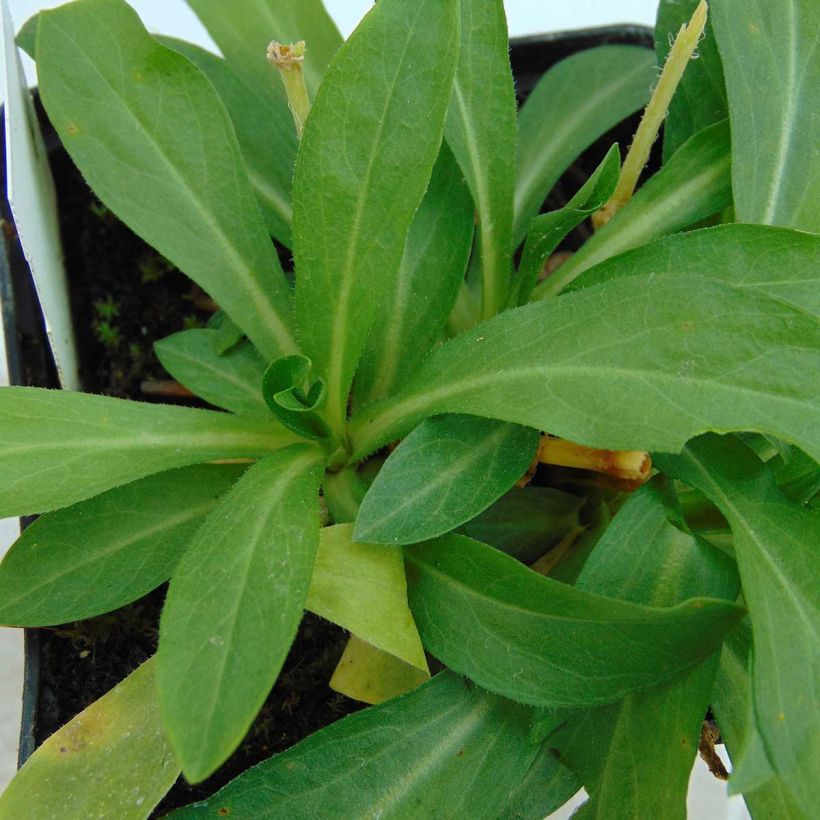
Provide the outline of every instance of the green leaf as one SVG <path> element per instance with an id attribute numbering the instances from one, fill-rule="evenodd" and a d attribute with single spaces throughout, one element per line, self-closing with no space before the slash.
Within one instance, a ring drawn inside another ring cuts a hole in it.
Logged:
<path id="1" fill-rule="evenodd" d="M 777 480 L 782 492 L 792 501 L 799 504 L 808 504 L 820 491 L 820 465 L 804 453 L 796 448 L 790 448 L 791 454 L 787 463 L 782 462 L 774 467 Z"/>
<path id="2" fill-rule="evenodd" d="M 507 808 L 498 815 L 499 820 L 542 820 L 565 804 L 582 787 L 577 777 L 570 769 L 560 763 L 553 751 L 545 743 L 540 749 L 534 761 L 517 786 L 511 791 Z"/>
<path id="3" fill-rule="evenodd" d="M 236 0 L 226 3 L 222 0 L 186 0 L 213 38 L 231 68 L 254 83 L 259 93 L 271 92 L 271 96 L 284 101 L 284 92 L 275 71 L 266 59 L 266 49 L 272 39 L 289 44 L 305 39 L 307 46 L 304 67 L 305 80 L 310 90 L 315 93 L 331 60 L 342 43 L 342 38 L 321 0 Z M 288 125 L 292 126 L 292 119 L 286 108 L 280 108 Z"/>
<path id="4" fill-rule="evenodd" d="M 46 515 L 27 527 L 0 564 L 0 623 L 31 627 L 60 624 L 107 613 L 141 597 L 168 579 L 202 520 L 215 508 L 220 497 L 239 479 L 245 467 L 237 465 L 200 465 L 162 473 L 114 489 L 89 500 Z"/>
<path id="5" fill-rule="evenodd" d="M 144 28 L 134 11 L 122 0 L 83 0 L 41 13 L 37 39 L 37 61 L 40 97 L 64 145 L 96 195 L 126 224 L 208 292 L 231 315 L 267 358 L 293 352 L 296 346 L 291 328 L 289 291 L 247 177 L 237 140 L 226 110 L 209 81 L 182 56 L 160 45 Z"/>
<path id="6" fill-rule="evenodd" d="M 304 130 L 294 181 L 294 249 L 296 268 L 296 311 L 303 349 L 328 384 L 328 420 L 332 431 L 341 436 L 347 413 L 348 391 L 373 318 L 398 270 L 411 220 L 422 199 L 439 149 L 456 56 L 453 45 L 458 23 L 455 0 L 424 0 L 410 5 L 401 0 L 379 0 L 341 50 L 323 81 Z"/>
<path id="7" fill-rule="evenodd" d="M 330 433 L 320 414 L 320 410 L 326 398 L 326 390 L 324 380 L 320 378 L 314 379 L 312 375 L 312 364 L 309 358 L 299 355 L 295 355 L 277 359 L 267 369 L 263 378 L 263 394 L 270 410 L 284 426 L 305 438 L 316 440 L 326 439 Z"/>
<path id="8" fill-rule="evenodd" d="M 518 167 L 515 201 L 514 246 L 518 245 L 524 237 L 531 218 L 539 212 L 542 204 L 567 167 L 588 147 L 614 126 L 647 103 L 651 88 L 656 81 L 655 58 L 648 48 L 624 45 L 607 45 L 577 53 L 558 63 L 544 74 L 520 111 Z"/>
<path id="9" fill-rule="evenodd" d="M 472 678 L 480 685 L 518 701 L 546 707 L 576 707 L 596 705 L 617 700 L 633 690 L 648 688 L 670 679 L 708 656 L 719 644 L 727 630 L 736 622 L 742 611 L 731 603 L 708 599 L 695 599 L 673 608 L 650 608 L 596 595 L 538 575 L 513 558 L 464 536 L 452 535 L 405 550 L 410 604 L 426 648 L 447 666 Z"/>
<path id="10" fill-rule="evenodd" d="M 564 237 L 585 219 L 605 205 L 616 188 L 620 172 L 620 158 L 617 145 L 613 145 L 594 173 L 564 208 L 535 217 L 531 220 L 525 245 L 510 303 L 520 305 L 527 303 L 546 262 Z"/>
<path id="11" fill-rule="evenodd" d="M 615 255 L 688 227 L 731 204 L 730 141 L 728 122 L 722 121 L 699 132 L 689 139 L 663 167 L 642 186 L 631 200 L 551 276 L 535 289 L 533 298 L 540 298 L 557 293 L 587 269 Z"/>
<path id="12" fill-rule="evenodd" d="M 161 364 L 175 380 L 210 403 L 235 413 L 265 418 L 271 415 L 262 393 L 262 381 L 265 370 L 265 361 L 249 342 L 243 342 L 222 355 L 217 352 L 216 345 L 217 331 L 208 329 L 193 329 L 180 332 L 154 343 L 154 349 Z"/>
<path id="13" fill-rule="evenodd" d="M 727 118 L 729 113 L 722 66 L 709 14 L 703 36 L 697 44 L 697 59 L 690 60 L 672 99 L 664 125 L 663 155 L 666 162 L 689 137 L 706 127 Z M 657 58 L 660 65 L 665 63 L 673 39 L 683 25 L 689 22 L 700 0 L 660 0 L 655 29 L 655 42 Z"/>
<path id="14" fill-rule="evenodd" d="M 751 646 L 751 630 L 747 617 L 730 633 L 723 647 L 712 697 L 712 708 L 716 717 L 722 738 L 734 763 L 743 765 L 742 752 L 754 746 L 760 749 L 762 743 L 754 719 L 751 691 L 752 687 L 749 671 Z M 776 817 L 785 820 L 805 820 L 806 815 L 796 807 L 792 798 L 780 779 L 776 776 L 766 777 L 765 768 L 772 774 L 767 758 L 764 762 L 758 758 L 759 772 L 763 778 L 756 786 L 744 794 L 744 798 L 754 818 Z M 736 769 L 729 781 L 729 793 L 735 793 Z"/>
<path id="15" fill-rule="evenodd" d="M 294 820 L 340 817 L 351 818 L 504 817 L 510 795 L 539 754 L 539 747 L 528 740 L 531 710 L 480 690 L 450 672 L 444 672 L 411 693 L 357 713 L 320 730 L 292 748 L 245 772 L 210 799 L 172 813 L 174 820 L 214 816 L 219 812 L 232 817 L 250 817 L 259 820 L 288 817 Z M 560 765 L 556 762 L 545 772 L 551 774 Z"/>
<path id="16" fill-rule="evenodd" d="M 677 234 L 627 252 L 605 261 L 585 271 L 569 286 L 570 290 L 594 285 L 650 269 L 659 275 L 697 276 L 706 274 L 713 279 L 761 293 L 815 315 L 820 315 L 820 289 L 818 285 L 817 262 L 820 257 L 820 237 L 805 233 L 776 227 L 732 224 Z"/>
<path id="17" fill-rule="evenodd" d="M 387 544 L 404 544 L 415 543 L 444 534 L 476 516 L 513 486 L 526 472 L 533 461 L 538 447 L 539 435 L 537 430 L 473 416 L 450 415 L 429 419 L 417 427 L 390 455 L 365 496 L 358 515 L 354 537 L 358 541 Z"/>
<path id="18" fill-rule="evenodd" d="M 155 663 L 150 659 L 108 693 L 88 707 L 45 741 L 20 770 L 0 797 L 0 819 L 19 820 L 23 818 L 81 818 L 101 817 L 122 820 L 145 820 L 176 780 L 179 772 L 163 729 L 155 694 Z"/>
<path id="19" fill-rule="evenodd" d="M 22 387 L 1 387 L 0 392 L 0 517 L 24 515 L 54 510 L 91 497 L 106 490 L 163 470 L 220 459 L 255 458 L 291 444 L 296 438 L 273 420 L 243 418 L 212 411 L 136 402 L 93 395 Z"/>
<path id="20" fill-rule="evenodd" d="M 733 284 L 700 278 L 655 275 L 648 255 L 643 273 L 506 312 L 434 350 L 399 396 L 363 409 L 351 420 L 354 459 L 404 435 L 422 418 L 442 413 L 471 413 L 526 425 L 593 447 L 677 452 L 689 438 L 707 430 L 760 430 L 792 442 L 814 457 L 820 457 L 820 418 L 813 381 L 805 375 L 817 372 L 820 338 L 816 319 L 790 306 Z M 717 251 L 711 263 L 719 267 L 724 261 Z"/>
<path id="21" fill-rule="evenodd" d="M 339 625 L 376 647 L 426 672 L 427 664 L 419 636 L 407 602 L 407 593 L 403 559 L 400 551 L 386 550 L 381 546 L 352 542 L 353 528 L 351 523 L 322 528 L 306 606 L 311 611 Z"/>
<path id="22" fill-rule="evenodd" d="M 495 547 L 526 563 L 536 560 L 565 536 L 570 530 L 579 525 L 579 514 L 584 499 L 549 487 L 528 486 L 511 490 L 480 514 L 460 527 L 460 532 L 474 539 Z"/>
<path id="23" fill-rule="evenodd" d="M 756 721 L 771 763 L 799 805 L 810 816 L 820 800 L 820 758 L 815 754 L 820 742 L 820 711 L 813 691 L 820 672 L 820 640 L 817 629 L 820 607 L 816 545 L 820 536 L 820 513 L 790 503 L 777 488 L 772 472 L 739 438 L 708 435 L 690 443 L 679 457 L 659 457 L 658 467 L 702 491 L 718 506 L 731 525 L 745 599 L 748 605 L 754 634 L 753 695 Z"/>
<path id="24" fill-rule="evenodd" d="M 173 575 L 160 624 L 157 683 L 165 727 L 187 780 L 197 782 L 211 774 L 241 742 L 277 677 L 295 635 L 307 597 L 319 537 L 318 488 L 324 462 L 320 451 L 314 445 L 294 445 L 257 462 L 222 500 L 197 533 Z"/>
<path id="25" fill-rule="evenodd" d="M 472 200 L 462 174 L 448 147 L 443 144 L 425 196 L 413 220 L 394 287 L 376 315 L 356 374 L 355 397 L 358 405 L 391 395 L 412 373 L 442 335 L 463 279 L 472 242 L 474 213 Z"/>
<path id="26" fill-rule="evenodd" d="M 483 288 L 483 317 L 492 316 L 504 306 L 509 285 L 515 175 L 516 107 L 513 79 L 510 66 L 507 26 L 502 0 L 460 0 L 461 17 L 458 59 L 445 131 L 446 138 L 460 165 L 471 190 L 477 213 L 479 250 Z"/>
<path id="27" fill-rule="evenodd" d="M 817 41 L 820 36 L 820 8 L 814 0 L 769 0 L 765 2 L 742 0 L 723 0 L 712 7 L 713 22 L 725 73 L 732 132 L 733 187 L 738 221 L 779 225 L 814 232 L 820 231 L 820 165 L 817 161 L 817 147 L 820 142 L 820 121 L 817 116 L 816 97 L 820 81 L 820 61 L 817 57 Z"/>
<path id="28" fill-rule="evenodd" d="M 292 121 L 283 102 L 268 94 L 262 93 L 257 85 L 234 71 L 223 59 L 196 45 L 170 37 L 160 37 L 158 41 L 185 57 L 204 73 L 213 85 L 229 114 L 234 127 L 250 182 L 255 192 L 269 232 L 284 245 L 290 246 L 292 213 L 291 186 L 298 142 Z M 270 75 L 271 84 L 277 81 L 277 77 Z"/>

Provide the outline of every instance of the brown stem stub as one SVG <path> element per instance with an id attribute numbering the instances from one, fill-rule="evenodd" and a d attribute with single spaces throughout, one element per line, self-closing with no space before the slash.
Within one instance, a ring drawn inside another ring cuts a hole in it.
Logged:
<path id="1" fill-rule="evenodd" d="M 594 471 L 629 481 L 643 482 L 648 479 L 651 471 L 651 458 L 646 451 L 619 451 L 591 448 L 558 438 L 543 436 L 538 456 L 539 463 Z"/>

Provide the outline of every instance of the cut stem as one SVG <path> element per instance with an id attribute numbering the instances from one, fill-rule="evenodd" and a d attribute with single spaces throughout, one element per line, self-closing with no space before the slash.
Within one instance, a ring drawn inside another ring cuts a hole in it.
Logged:
<path id="1" fill-rule="evenodd" d="M 708 7 L 706 0 L 701 0 L 688 24 L 682 26 L 671 48 L 659 80 L 652 94 L 623 165 L 619 181 L 611 198 L 592 218 L 594 227 L 598 229 L 607 223 L 632 197 L 640 175 L 649 158 L 650 150 L 657 137 L 661 125 L 667 114 L 670 103 L 688 64 L 703 33 L 707 19 Z"/>
<path id="2" fill-rule="evenodd" d="M 268 59 L 278 70 L 287 95 L 289 107 L 293 116 L 298 139 L 301 139 L 305 122 L 310 110 L 310 101 L 304 77 L 303 66 L 306 49 L 305 42 L 301 41 L 294 44 L 283 44 L 273 40 L 268 47 L 267 52 Z"/>
<path id="3" fill-rule="evenodd" d="M 541 440 L 538 455 L 538 462 L 546 464 L 588 470 L 632 481 L 645 481 L 649 476 L 651 469 L 651 459 L 648 453 L 643 451 L 617 451 L 591 448 L 562 439 L 545 436 Z"/>

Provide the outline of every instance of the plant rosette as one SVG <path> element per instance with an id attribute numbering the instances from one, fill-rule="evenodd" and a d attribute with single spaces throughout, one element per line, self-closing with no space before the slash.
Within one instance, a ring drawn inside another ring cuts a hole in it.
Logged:
<path id="1" fill-rule="evenodd" d="M 683 818 L 688 777 L 709 707 L 736 766 L 729 786 L 743 793 L 753 815 L 809 816 L 818 802 L 820 715 L 813 693 L 818 671 L 818 365 L 817 276 L 820 182 L 811 94 L 820 81 L 812 49 L 820 28 L 820 8 L 806 0 L 774 0 L 763 8 L 736 0 L 661 2 L 656 35 L 660 76 L 645 49 L 609 45 L 580 52 L 549 69 L 517 112 L 502 0 L 379 0 L 345 44 L 319 2 L 188 0 L 224 56 L 149 34 L 124 0 L 74 0 L 27 23 L 20 42 L 35 55 L 42 103 L 72 159 L 104 206 L 203 289 L 224 313 L 220 329 L 183 331 L 155 344 L 169 376 L 215 409 L 193 409 L 33 388 L 0 388 L 0 516 L 40 514 L 0 565 L 0 623 L 19 626 L 51 625 L 110 611 L 169 581 L 156 655 L 41 745 L 0 798 L 0 817 L 148 817 L 180 773 L 193 784 L 215 773 L 241 742 L 279 674 L 305 608 L 344 627 L 352 636 L 330 684 L 373 706 L 333 724 L 239 776 L 213 797 L 173 812 L 174 817 L 433 817 L 544 817 L 583 785 L 590 796 L 581 813 Z M 631 146 L 613 146 L 562 207 L 538 213 L 567 166 L 618 121 L 647 105 Z M 663 164 L 643 180 L 648 153 L 664 120 Z M 271 237 L 293 255 L 293 276 L 284 273 Z"/>

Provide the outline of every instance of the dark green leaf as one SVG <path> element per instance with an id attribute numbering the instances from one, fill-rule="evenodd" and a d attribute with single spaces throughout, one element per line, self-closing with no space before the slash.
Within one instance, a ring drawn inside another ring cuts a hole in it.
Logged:
<path id="1" fill-rule="evenodd" d="M 292 120 L 284 104 L 270 94 L 261 93 L 258 85 L 232 70 L 223 59 L 193 44 L 173 38 L 158 38 L 162 44 L 180 53 L 200 69 L 212 83 L 230 115 L 242 153 L 250 182 L 254 189 L 269 231 L 275 238 L 288 247 L 291 243 L 291 223 L 292 217 L 291 186 L 298 142 Z M 271 70 L 270 84 L 278 81 Z M 239 15 L 232 13 L 233 19 Z"/>
<path id="2" fill-rule="evenodd" d="M 451 672 L 444 672 L 411 693 L 350 716 L 323 729 L 288 750 L 247 771 L 207 801 L 180 810 L 170 815 L 176 820 L 222 815 L 260 820 L 335 818 L 489 818 L 506 816 L 511 792 L 539 755 L 539 747 L 528 740 L 531 710 L 482 691 Z M 565 792 L 564 779 L 556 776 L 559 764 L 542 761 L 546 775 L 554 777 L 561 797 Z"/>
<path id="3" fill-rule="evenodd" d="M 342 48 L 323 81 L 304 131 L 294 181 L 294 248 L 296 268 L 296 311 L 304 352 L 312 359 L 317 373 L 325 378 L 328 391 L 328 420 L 333 431 L 341 436 L 347 412 L 348 392 L 373 319 L 399 268 L 407 232 L 423 195 L 439 150 L 456 56 L 453 44 L 458 24 L 456 0 L 421 0 L 410 5 L 402 0 L 380 0 Z"/>
<path id="4" fill-rule="evenodd" d="M 221 356 L 217 351 L 215 341 L 217 331 L 206 329 L 192 329 L 177 333 L 155 343 L 154 348 L 160 362 L 172 377 L 190 390 L 214 405 L 236 413 L 268 418 L 271 414 L 262 394 L 262 381 L 265 370 L 265 362 L 250 342 L 243 342 Z"/>
<path id="5" fill-rule="evenodd" d="M 569 530 L 579 525 L 579 512 L 584 499 L 551 488 L 534 486 L 528 486 L 511 490 L 483 512 L 460 527 L 460 532 L 474 539 L 495 547 L 526 563 L 536 560 L 561 539 Z"/>
<path id="6" fill-rule="evenodd" d="M 328 430 L 320 414 L 321 409 L 326 397 L 325 383 L 322 378 L 314 379 L 312 373 L 312 362 L 301 354 L 277 359 L 266 370 L 263 380 L 263 394 L 270 410 L 284 426 L 305 438 L 319 440 L 327 438 Z"/>
<path id="7" fill-rule="evenodd" d="M 498 814 L 498 820 L 542 820 L 565 804 L 581 787 L 577 777 L 570 769 L 560 763 L 552 750 L 546 745 L 542 745 L 535 759 L 521 781 L 509 795 L 508 805 Z"/>
<path id="8" fill-rule="evenodd" d="M 295 445 L 258 461 L 222 500 L 200 528 L 173 575 L 160 624 L 157 682 L 165 727 L 187 780 L 197 782 L 211 774 L 230 754 L 241 741 L 271 689 L 295 635 L 306 602 L 319 535 L 318 490 L 323 464 L 322 453 L 313 445 Z"/>
<path id="9" fill-rule="evenodd" d="M 731 203 L 730 142 L 728 122 L 722 121 L 692 136 L 662 168 L 643 185 L 632 199 L 551 276 L 535 289 L 533 298 L 542 298 L 559 292 L 588 268 L 618 254 L 687 227 L 723 209 Z"/>
<path id="10" fill-rule="evenodd" d="M 820 465 L 797 448 L 791 448 L 791 454 L 787 463 L 781 462 L 774 467 L 777 480 L 783 493 L 792 501 L 799 504 L 808 504 L 820 491 Z"/>
<path id="11" fill-rule="evenodd" d="M 665 456 L 658 459 L 658 467 L 704 492 L 720 508 L 732 527 L 744 598 L 748 604 L 754 636 L 753 689 L 755 719 L 772 765 L 805 813 L 811 814 L 820 801 L 820 758 L 816 753 L 820 739 L 820 711 L 814 691 L 820 672 L 820 642 L 817 626 L 820 615 L 820 592 L 816 546 L 820 537 L 820 513 L 790 503 L 777 488 L 772 471 L 738 438 L 708 435 L 690 443 L 679 457 Z"/>
<path id="12" fill-rule="evenodd" d="M 502 0 L 460 0 L 461 18 L 458 60 L 445 134 L 469 184 L 477 212 L 478 241 L 483 289 L 483 317 L 493 316 L 504 305 L 509 285 L 515 175 L 516 107 L 513 80 L 509 62 L 507 25 Z"/>
<path id="13" fill-rule="evenodd" d="M 460 170 L 447 146 L 443 144 L 425 196 L 413 220 L 393 290 L 376 314 L 356 375 L 355 396 L 358 405 L 391 395 L 412 373 L 424 357 L 441 337 L 463 279 L 473 236 L 473 203 Z"/>
<path id="14" fill-rule="evenodd" d="M 135 402 L 93 395 L 31 388 L 1 387 L 0 392 L 0 517 L 46 512 L 84 500 L 106 490 L 164 470 L 218 459 L 256 458 L 293 443 L 295 437 L 273 420 L 242 418 L 221 412 Z"/>
<path id="15" fill-rule="evenodd" d="M 668 160 L 689 137 L 711 124 L 727 118 L 729 114 L 722 66 L 715 39 L 710 16 L 706 23 L 704 34 L 697 46 L 697 58 L 690 61 L 674 94 L 664 126 L 663 160 Z M 655 29 L 656 54 L 660 65 L 665 63 L 673 39 L 683 25 L 689 22 L 700 0 L 660 0 Z"/>
<path id="16" fill-rule="evenodd" d="M 613 145 L 600 165 L 579 191 L 564 208 L 535 217 L 531 220 L 525 245 L 510 303 L 520 305 L 527 304 L 545 263 L 564 237 L 585 219 L 603 206 L 610 198 L 616 187 L 620 171 L 620 159 L 617 146 Z"/>
<path id="17" fill-rule="evenodd" d="M 706 430 L 764 430 L 798 445 L 810 455 L 820 457 L 820 415 L 812 375 L 820 366 L 820 329 L 814 317 L 750 289 L 697 277 L 657 276 L 647 255 L 643 273 L 506 312 L 434 350 L 399 396 L 362 409 L 351 421 L 354 457 L 358 458 L 405 434 L 422 418 L 442 413 L 471 413 L 527 425 L 595 448 L 678 451 L 689 438 Z M 726 263 L 715 246 L 711 265 Z"/>
<path id="18" fill-rule="evenodd" d="M 109 612 L 143 596 L 168 579 L 201 522 L 216 506 L 220 497 L 238 480 L 245 468 L 239 465 L 200 465 L 162 473 L 114 489 L 89 500 L 41 517 L 24 531 L 0 564 L 0 623 L 30 627 L 60 624 Z"/>
<path id="19" fill-rule="evenodd" d="M 452 535 L 406 550 L 410 604 L 426 648 L 449 667 L 471 677 L 482 686 L 517 700 L 546 707 L 574 707 L 596 705 L 617 700 L 633 690 L 648 688 L 670 679 L 708 656 L 720 643 L 724 634 L 738 619 L 742 611 L 731 603 L 699 598 L 673 608 L 650 608 L 596 595 L 538 575 L 514 559 L 490 547 L 462 536 Z"/>
<path id="20" fill-rule="evenodd" d="M 817 42 L 820 35 L 820 5 L 814 0 L 771 0 L 752 2 L 748 0 L 721 0 L 710 7 L 724 69 L 732 129 L 733 187 L 738 221 L 779 225 L 814 232 L 820 231 L 820 164 L 817 160 L 817 147 L 820 142 L 820 119 L 817 115 L 817 90 L 820 86 L 820 60 L 817 53 Z"/>
<path id="21" fill-rule="evenodd" d="M 357 541 L 390 544 L 416 543 L 448 532 L 474 517 L 502 495 L 524 475 L 535 457 L 539 438 L 538 430 L 471 416 L 449 415 L 429 419 L 417 427 L 389 457 L 365 496 L 358 515 L 354 537 Z"/>
<path id="22" fill-rule="evenodd" d="M 558 63 L 544 75 L 528 98 L 520 113 L 518 167 L 515 201 L 514 245 L 518 245 L 525 236 L 530 219 L 538 213 L 543 202 L 566 169 L 583 151 L 619 122 L 646 104 L 651 88 L 656 81 L 655 58 L 650 50 L 637 46 L 609 45 L 580 52 Z"/>
<path id="23" fill-rule="evenodd" d="M 210 82 L 186 58 L 160 45 L 144 28 L 136 14 L 123 0 L 84 0 L 41 13 L 37 39 L 37 65 L 41 99 L 66 148 L 97 196 L 127 225 L 207 291 L 229 313 L 268 358 L 294 352 L 295 343 L 291 327 L 289 291 L 246 174 L 240 150 L 229 116 Z"/>

